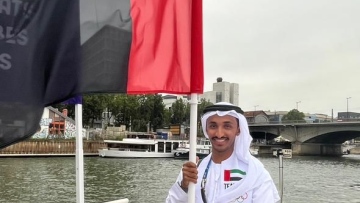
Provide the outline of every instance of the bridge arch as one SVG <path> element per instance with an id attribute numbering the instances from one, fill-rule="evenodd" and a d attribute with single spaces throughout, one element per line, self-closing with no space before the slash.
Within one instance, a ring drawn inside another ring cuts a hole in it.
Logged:
<path id="1" fill-rule="evenodd" d="M 341 144 L 348 140 L 354 139 L 355 138 L 360 137 L 360 131 L 359 131 L 343 130 L 345 131 L 328 132 L 309 139 L 303 142 L 306 143 L 317 143 L 336 144 Z"/>
<path id="2" fill-rule="evenodd" d="M 360 137 L 360 122 L 336 122 L 330 123 L 315 123 L 271 124 L 249 124 L 250 133 L 255 137 L 264 137 L 265 131 L 268 136 L 267 140 L 273 137 L 280 136 L 290 141 L 292 146 L 293 154 L 298 155 L 327 155 L 334 156 L 342 155 L 342 145 L 345 141 Z"/>

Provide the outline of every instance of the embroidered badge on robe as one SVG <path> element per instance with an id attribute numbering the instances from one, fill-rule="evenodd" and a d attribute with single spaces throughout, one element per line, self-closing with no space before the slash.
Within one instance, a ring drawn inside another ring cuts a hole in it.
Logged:
<path id="1" fill-rule="evenodd" d="M 225 189 L 226 189 L 232 185 L 235 181 L 239 181 L 244 177 L 246 176 L 246 172 L 243 171 L 238 169 L 232 169 L 230 170 L 224 170 L 224 183 Z"/>

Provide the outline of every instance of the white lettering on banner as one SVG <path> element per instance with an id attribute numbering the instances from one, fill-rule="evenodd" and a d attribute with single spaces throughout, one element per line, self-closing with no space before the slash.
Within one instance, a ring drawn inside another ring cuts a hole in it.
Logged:
<path id="1" fill-rule="evenodd" d="M 21 31 L 15 35 L 14 30 L 13 32 L 13 27 L 2 27 L 0 24 L 0 40 L 1 40 L 5 39 L 6 41 L 4 42 L 11 44 L 16 44 L 24 46 L 25 45 L 28 43 L 28 39 L 27 32 L 25 29 Z"/>
<path id="2" fill-rule="evenodd" d="M 24 2 L 20 0 L 0 0 L 0 14 L 2 14 L 16 16 L 19 12 L 21 8 L 26 15 L 26 16 L 30 16 L 33 10 L 35 4 L 30 4 L 30 6 L 28 9 L 29 3 L 30 2 Z"/>
<path id="3" fill-rule="evenodd" d="M 0 53 L 0 69 L 3 70 L 9 70 L 11 67 L 11 57 L 10 55 L 6 53 L 2 53 L 1 55 Z"/>
<path id="4" fill-rule="evenodd" d="M 37 4 L 36 2 L 24 2 L 20 0 L 0 0 L 0 19 L 5 19 L 6 16 L 14 16 L 12 17 L 7 17 L 9 24 L 7 25 L 0 24 L 0 42 L 11 45 L 18 46 L 25 46 L 29 43 L 28 31 L 24 28 L 14 28 L 12 23 L 14 22 L 16 16 L 19 15 L 18 17 L 24 19 L 31 17 Z M 13 58 L 5 47 L 5 50 L 1 50 L 0 57 L 0 71 L 2 70 L 6 71 L 12 68 L 12 64 L 11 62 Z M 10 49 L 13 50 L 15 49 Z"/>

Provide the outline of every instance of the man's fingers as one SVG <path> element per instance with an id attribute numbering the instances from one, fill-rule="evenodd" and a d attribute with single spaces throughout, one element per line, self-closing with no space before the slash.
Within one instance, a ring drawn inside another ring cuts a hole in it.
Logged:
<path id="1" fill-rule="evenodd" d="M 184 177 L 191 179 L 197 179 L 198 175 L 197 177 L 197 171 L 188 171 L 184 170 L 183 173 Z"/>
<path id="2" fill-rule="evenodd" d="M 197 167 L 195 163 L 189 161 L 185 163 L 184 162 L 183 167 L 196 168 Z"/>
<path id="3" fill-rule="evenodd" d="M 193 173 L 197 175 L 198 172 L 197 169 L 196 165 L 193 163 L 189 163 L 191 164 L 184 164 L 182 170 L 184 172 Z"/>
<path id="4" fill-rule="evenodd" d="M 186 162 L 183 166 L 182 170 L 183 174 L 183 179 L 182 186 L 186 188 L 188 187 L 189 182 L 197 183 L 198 176 L 197 175 L 198 173 L 197 168 L 195 163 L 191 162 Z"/>

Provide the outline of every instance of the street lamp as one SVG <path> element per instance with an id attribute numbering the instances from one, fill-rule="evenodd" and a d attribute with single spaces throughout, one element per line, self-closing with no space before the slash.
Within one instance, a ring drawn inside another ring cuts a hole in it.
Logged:
<path id="1" fill-rule="evenodd" d="M 296 108 L 298 111 L 298 103 L 301 103 L 301 101 L 297 101 L 296 104 Z"/>
<path id="2" fill-rule="evenodd" d="M 256 107 L 260 106 L 259 105 L 255 105 L 254 107 L 253 118 L 253 123 L 255 123 L 255 115 Z"/>
<path id="3" fill-rule="evenodd" d="M 348 105 L 348 100 L 352 98 L 350 97 L 345 98 L 347 99 L 347 122 L 349 120 L 349 116 Z"/>

